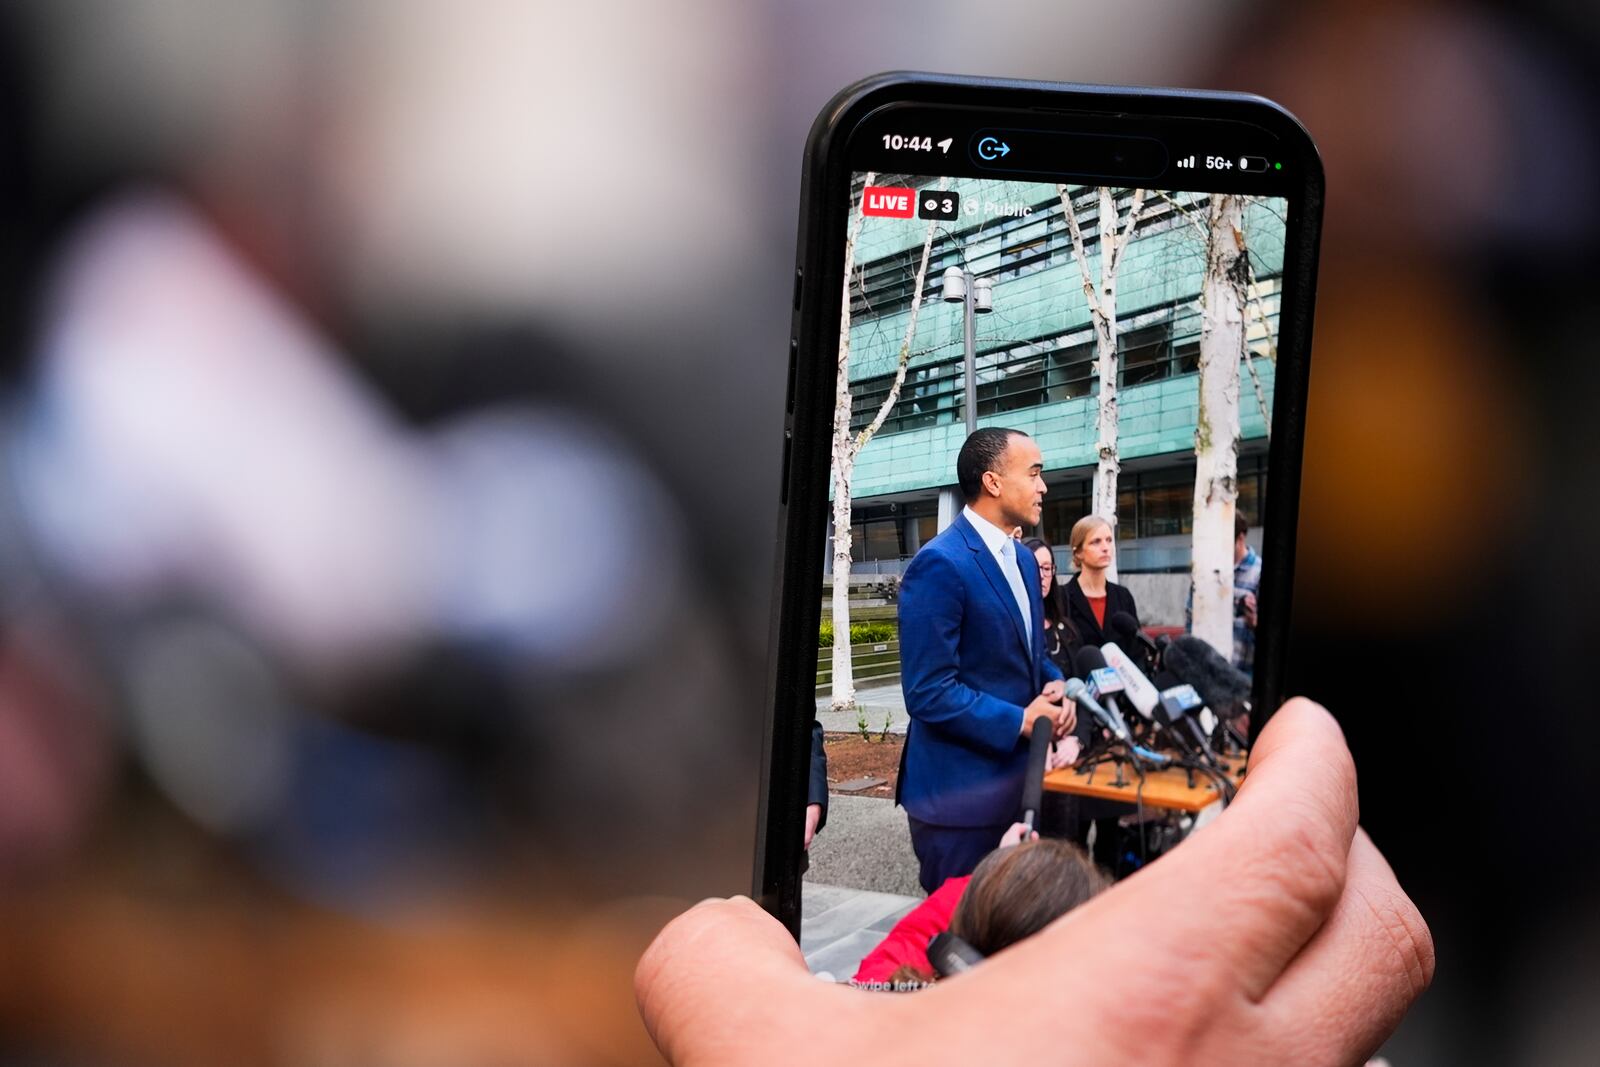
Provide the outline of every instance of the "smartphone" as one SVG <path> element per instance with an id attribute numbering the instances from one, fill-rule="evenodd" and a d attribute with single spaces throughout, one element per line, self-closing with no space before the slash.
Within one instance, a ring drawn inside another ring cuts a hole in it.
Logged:
<path id="1" fill-rule="evenodd" d="M 1071 792 L 1089 843 L 1112 847 L 1137 808 L 1140 849 L 1179 841 L 1204 808 L 1182 808 L 1191 794 L 1230 793 L 1255 734 L 1282 696 L 1323 179 L 1318 152 L 1303 126 L 1280 106 L 1254 95 L 889 73 L 847 87 L 819 115 L 805 149 L 789 351 L 764 773 L 755 874 L 756 899 L 800 936 L 805 812 L 814 775 L 813 725 L 825 721 L 829 762 L 863 770 L 849 800 L 857 860 L 901 865 L 885 882 L 818 859 L 830 827 L 813 844 L 807 883 L 848 892 L 898 890 L 910 901 L 936 884 L 1017 803 L 1036 698 L 1063 678 L 1085 678 L 1072 727 L 1077 764 L 1046 774 L 1047 789 Z M 1130 792 L 1091 798 L 1116 779 Z M 1190 690 L 1217 706 L 1191 711 Z M 1145 832 L 1153 810 L 1163 833 Z"/>

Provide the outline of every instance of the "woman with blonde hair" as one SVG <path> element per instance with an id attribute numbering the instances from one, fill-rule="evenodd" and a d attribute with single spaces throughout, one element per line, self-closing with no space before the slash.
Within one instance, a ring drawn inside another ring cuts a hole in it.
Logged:
<path id="1" fill-rule="evenodd" d="M 1115 639 L 1109 621 L 1122 612 L 1132 617 L 1135 627 L 1139 625 L 1136 605 L 1131 592 L 1106 578 L 1114 557 L 1114 535 L 1109 521 L 1100 515 L 1088 515 L 1074 523 L 1069 539 L 1072 561 L 1077 571 L 1063 587 L 1070 622 L 1085 644 L 1099 647 Z M 1073 813 L 1052 812 L 1052 819 L 1076 825 L 1070 836 L 1087 847 L 1091 823 L 1097 827 L 1092 853 L 1095 860 L 1113 870 L 1117 869 L 1118 816 L 1127 809 L 1113 802 L 1087 798 L 1072 798 Z"/>
<path id="2" fill-rule="evenodd" d="M 1133 596 L 1126 588 L 1107 579 L 1107 571 L 1113 562 L 1115 549 L 1112 527 L 1107 519 L 1098 515 L 1088 515 L 1074 523 L 1069 539 L 1073 563 L 1077 571 L 1064 587 L 1070 623 L 1086 644 L 1098 647 L 1114 639 L 1108 622 L 1119 613 L 1130 615 L 1138 626 L 1137 608 Z"/>

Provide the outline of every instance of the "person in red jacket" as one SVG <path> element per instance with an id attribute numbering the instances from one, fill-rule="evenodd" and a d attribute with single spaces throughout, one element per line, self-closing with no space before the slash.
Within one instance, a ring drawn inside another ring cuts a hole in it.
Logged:
<path id="1" fill-rule="evenodd" d="M 1033 839 L 1020 845 L 1023 825 L 1016 822 L 1003 837 L 999 847 L 983 859 L 971 875 L 948 878 L 930 896 L 900 920 L 863 961 L 851 981 L 853 985 L 895 989 L 917 988 L 936 979 L 927 955 L 929 940 L 947 929 L 986 957 L 1032 934 L 1110 885 L 1112 880 L 1097 868 L 1082 849 L 1068 841 Z"/>

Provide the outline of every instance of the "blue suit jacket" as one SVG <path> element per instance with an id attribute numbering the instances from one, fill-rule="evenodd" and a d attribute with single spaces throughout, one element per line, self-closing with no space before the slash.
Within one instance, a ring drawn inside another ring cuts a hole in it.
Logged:
<path id="1" fill-rule="evenodd" d="M 1015 598 L 993 555 L 963 514 L 919 551 L 902 576 L 898 607 L 903 692 L 910 719 L 897 796 L 910 815 L 922 821 L 945 826 L 972 827 L 1009 822 L 1018 816 L 1028 747 L 1020 734 L 1024 707 L 1038 695 L 1046 682 L 1063 676 L 1046 654 L 1038 571 L 1031 553 L 1020 547 L 1016 555 L 1031 612 L 1032 642 L 1027 640 Z"/>

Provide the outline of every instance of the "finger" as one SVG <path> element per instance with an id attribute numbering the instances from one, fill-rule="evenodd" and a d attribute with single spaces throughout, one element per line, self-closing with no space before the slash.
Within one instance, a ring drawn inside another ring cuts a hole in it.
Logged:
<path id="1" fill-rule="evenodd" d="M 1191 897 L 1193 917 L 1229 916 L 1225 953 L 1244 979 L 1246 995 L 1258 1000 L 1336 907 L 1343 891 L 1348 857 L 1359 814 L 1355 769 L 1341 730 L 1328 712 L 1307 699 L 1295 699 L 1286 704 L 1267 724 L 1249 756 L 1249 772 L 1234 801 L 1209 828 L 1169 856 L 1186 869 L 1170 874 L 1207 880 Z"/>
<path id="2" fill-rule="evenodd" d="M 730 973 L 741 973 L 750 984 L 783 982 L 796 975 L 804 978 L 806 967 L 797 945 L 782 926 L 746 898 L 705 901 L 669 922 L 645 952 L 635 971 L 635 994 L 645 1025 L 669 1061 L 686 1054 L 685 1040 L 708 1026 L 717 1025 Z"/>
<path id="3" fill-rule="evenodd" d="M 1354 768 L 1338 726 L 1324 709 L 1299 698 L 1285 705 L 1264 729 L 1250 757 L 1249 772 L 1234 802 L 1205 830 L 1079 910 L 1115 910 L 1139 932 L 1136 941 L 1099 950 L 1108 961 L 1129 953 L 1134 943 L 1145 947 L 1123 965 L 1141 967 L 1140 956 L 1178 968 L 1171 980 L 1203 1002 L 1208 991 L 1241 990 L 1250 1001 L 1259 1001 L 1335 909 L 1343 890 L 1346 864 L 1358 817 Z"/>
<path id="4" fill-rule="evenodd" d="M 1434 973 L 1434 945 L 1425 921 L 1397 882 L 1391 868 L 1364 832 L 1358 831 L 1350 849 L 1345 890 L 1332 915 L 1269 992 L 1247 1027 L 1260 1037 L 1264 1060 L 1289 1063 L 1354 1063 L 1366 1060 L 1393 1031 L 1408 1007 L 1425 991 Z"/>
<path id="5" fill-rule="evenodd" d="M 849 1016 L 861 1010 L 861 1001 L 878 1002 L 879 998 L 811 978 L 798 947 L 785 928 L 748 898 L 706 901 L 673 920 L 646 950 L 635 972 L 635 995 L 644 1023 L 668 1062 L 712 1064 L 794 1063 L 823 1043 L 814 1031 L 815 1018 Z M 794 1052 L 794 1059 L 772 1058 L 774 1049 Z M 772 1011 L 775 1004 L 785 1005 L 782 1012 Z"/>

